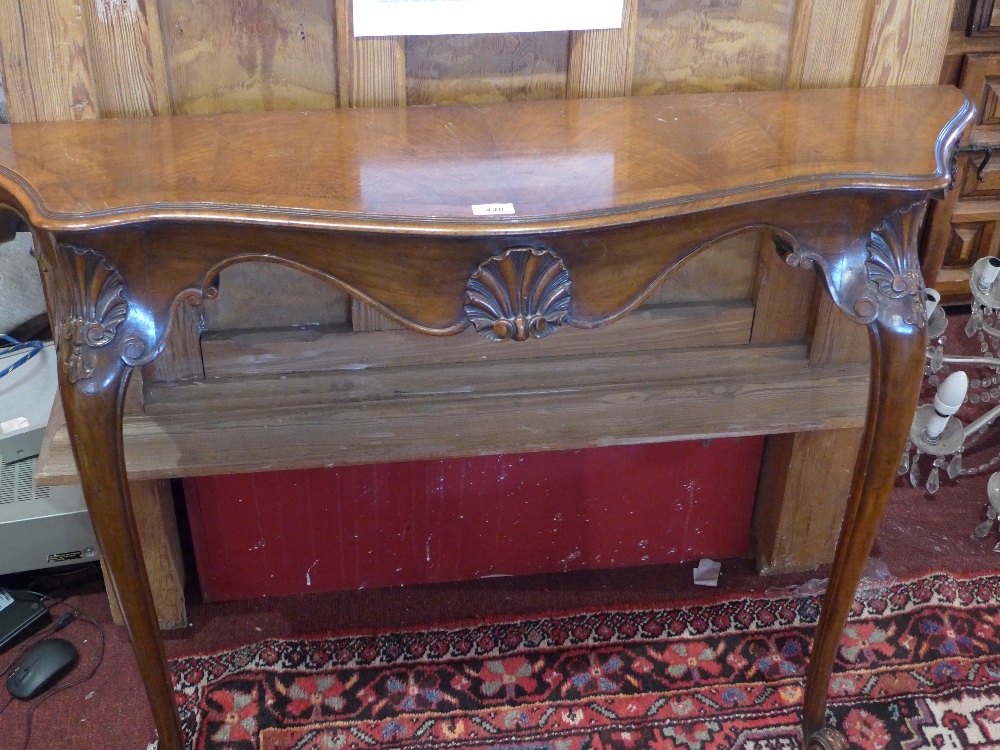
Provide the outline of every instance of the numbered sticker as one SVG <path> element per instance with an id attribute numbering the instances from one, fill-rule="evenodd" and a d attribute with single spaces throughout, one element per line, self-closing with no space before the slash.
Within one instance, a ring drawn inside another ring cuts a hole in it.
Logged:
<path id="1" fill-rule="evenodd" d="M 495 203 L 493 204 L 477 204 L 471 206 L 474 215 L 478 216 L 493 215 L 507 215 L 516 214 L 513 203 Z"/>

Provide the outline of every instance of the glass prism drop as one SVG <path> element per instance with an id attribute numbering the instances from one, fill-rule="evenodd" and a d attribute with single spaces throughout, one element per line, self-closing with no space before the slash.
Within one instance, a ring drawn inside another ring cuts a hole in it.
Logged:
<path id="1" fill-rule="evenodd" d="M 910 469 L 910 458 L 909 447 L 903 453 L 897 471 L 897 475 L 900 476 L 906 475 Z"/>
<path id="2" fill-rule="evenodd" d="M 935 494 L 940 488 L 940 480 L 938 467 L 935 465 L 931 470 L 928 476 L 926 487 L 928 493 Z"/>
<path id="3" fill-rule="evenodd" d="M 948 465 L 947 470 L 948 477 L 953 480 L 957 478 L 961 474 L 962 466 L 962 453 L 956 453 L 952 458 Z"/>

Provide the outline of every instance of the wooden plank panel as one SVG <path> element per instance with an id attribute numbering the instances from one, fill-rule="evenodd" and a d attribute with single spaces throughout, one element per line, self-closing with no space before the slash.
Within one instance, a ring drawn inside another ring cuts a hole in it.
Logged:
<path id="1" fill-rule="evenodd" d="M 565 98 L 567 88 L 569 32 L 524 33 L 426 36 L 408 36 L 405 42 L 407 103 L 414 104 L 486 103 L 504 101 Z"/>
<path id="2" fill-rule="evenodd" d="M 158 115 L 170 113 L 169 95 L 163 46 L 159 22 L 158 0 L 147 0 L 143 3 L 114 0 L 97 0 L 80 4 L 87 31 L 87 40 L 102 116 L 113 117 Z"/>
<path id="3" fill-rule="evenodd" d="M 401 106 L 406 104 L 406 78 L 403 39 L 399 37 L 372 37 L 354 38 L 353 33 L 353 16 L 351 0 L 335 0 L 336 46 L 336 66 L 339 107 Z"/>
<path id="4" fill-rule="evenodd" d="M 874 9 L 861 80 L 863 86 L 909 86 L 934 84 L 938 81 L 947 44 L 954 4 L 952 0 L 877 0 Z"/>
<path id="5" fill-rule="evenodd" d="M 875 0 L 802 0 L 797 9 L 795 31 L 792 37 L 787 84 L 788 88 L 815 88 L 855 86 L 860 82 L 862 67 Z"/>
<path id="6" fill-rule="evenodd" d="M 576 389 L 483 398 L 430 397 L 350 404 L 334 410 L 324 406 L 230 413 L 225 420 L 205 411 L 166 417 L 137 416 L 126 419 L 124 429 L 125 451 L 130 479 L 232 473 L 433 458 L 442 455 L 479 455 L 796 431 L 855 426 L 862 422 L 866 404 L 863 367 L 803 368 L 798 363 L 788 372 L 776 367 L 758 375 L 714 378 L 674 379 L 663 383 L 586 388 L 586 398 Z M 38 471 L 42 482 L 57 483 L 73 473 L 68 438 L 64 428 L 53 435 L 49 463 Z M 489 427 L 469 437 L 468 420 L 477 419 Z"/>
<path id="7" fill-rule="evenodd" d="M 0 0 L 0 72 L 3 76 L 11 123 L 25 122 L 90 119 L 98 116 L 99 111 L 86 40 L 86 32 L 80 16 L 79 5 L 71 0 Z"/>
<path id="8" fill-rule="evenodd" d="M 206 377 L 257 374 L 283 374 L 293 367 L 295 372 L 410 366 L 433 363 L 497 361 L 699 346 L 728 346 L 748 343 L 754 308 L 746 301 L 721 304 L 698 304 L 643 308 L 610 326 L 588 330 L 576 329 L 566 326 L 542 341 L 533 340 L 510 346 L 489 341 L 470 330 L 454 336 L 427 336 L 408 331 L 388 331 L 352 334 L 345 325 L 341 331 L 325 333 L 321 330 L 240 332 L 207 334 L 202 341 Z"/>
<path id="9" fill-rule="evenodd" d="M 566 93 L 567 98 L 625 96 L 631 91 L 633 75 L 635 43 L 639 0 L 624 0 L 622 25 L 621 29 L 594 30 L 571 32 L 570 39 Z"/>
<path id="10" fill-rule="evenodd" d="M 328 0 L 233 0 L 226 2 L 202 2 L 198 0 L 170 0 L 162 6 L 163 39 L 170 81 L 173 112 L 187 114 L 280 109 L 325 109 L 337 106 L 336 74 L 334 67 L 334 9 Z"/>
<path id="11" fill-rule="evenodd" d="M 795 3 L 791 0 L 730 0 L 724 3 L 678 2 L 674 0 L 640 0 L 639 6 L 632 93 L 637 95 L 781 88 L 785 78 Z"/>

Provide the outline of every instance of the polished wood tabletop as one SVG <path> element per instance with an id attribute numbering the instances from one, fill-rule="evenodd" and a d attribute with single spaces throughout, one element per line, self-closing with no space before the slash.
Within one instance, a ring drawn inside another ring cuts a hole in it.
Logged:
<path id="1" fill-rule="evenodd" d="M 246 260 L 282 263 L 326 280 L 413 330 L 444 336 L 472 328 L 493 346 L 533 346 L 566 326 L 589 329 L 614 323 L 642 302 L 669 274 L 715 239 L 763 228 L 787 265 L 817 273 L 834 306 L 868 329 L 872 355 L 868 413 L 831 577 L 807 671 L 803 726 L 809 750 L 846 750 L 845 737 L 825 725 L 827 690 L 844 625 L 893 483 L 921 385 L 926 341 L 925 293 L 917 252 L 927 200 L 942 197 L 952 182 L 958 141 L 975 108 L 951 87 L 775 92 L 311 113 L 268 113 L 0 127 L 0 206 L 31 225 L 56 340 L 61 394 L 71 443 L 94 526 L 130 635 L 164 750 L 186 747 L 148 583 L 127 481 L 122 428 L 125 395 L 133 368 L 152 363 L 167 346 L 178 308 L 213 296 L 221 269 Z M 448 431 L 440 455 L 464 454 L 470 434 L 481 439 L 519 407 L 510 430 L 580 442 L 573 429 L 594 391 L 573 389 L 544 406 L 516 371 L 503 398 L 473 398 L 440 407 L 461 414 L 462 430 Z M 564 358 L 552 356 L 544 375 L 557 384 L 570 377 Z M 654 423 L 629 439 L 664 439 Z M 433 411 L 411 429 L 434 429 L 441 412 Z M 505 207 L 508 213 L 478 215 L 473 206 Z M 623 366 L 614 376 L 628 386 L 633 373 Z M 372 409 L 362 417 L 386 429 Z M 351 445 L 332 459 L 349 460 Z M 379 405 L 393 411 L 392 395 Z"/>
<path id="2" fill-rule="evenodd" d="M 621 221 L 691 213 L 715 206 L 812 192 L 818 189 L 871 187 L 934 191 L 947 184 L 944 147 L 914 150 L 912 143 L 933 143 L 951 120 L 967 115 L 969 106 L 960 92 L 948 86 L 824 91 L 758 92 L 601 100 L 546 101 L 476 106 L 394 108 L 151 118 L 0 126 L 0 169 L 34 226 L 61 231 L 172 217 L 339 227 L 364 227 L 440 233 L 452 231 L 519 232 L 534 224 L 552 225 L 613 217 Z M 513 215 L 476 217 L 472 205 L 513 204 Z"/>

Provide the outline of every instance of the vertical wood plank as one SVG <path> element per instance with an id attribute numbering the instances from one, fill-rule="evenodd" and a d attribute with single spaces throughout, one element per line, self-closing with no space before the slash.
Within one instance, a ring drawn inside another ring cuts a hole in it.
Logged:
<path id="1" fill-rule="evenodd" d="M 158 619 L 161 629 L 179 629 L 187 626 L 186 606 L 184 591 L 184 570 L 171 488 L 168 480 L 151 480 L 147 481 L 130 481 L 129 486 L 145 563 Z M 117 590 L 107 572 L 107 567 L 102 565 L 113 621 L 120 626 L 124 622 L 118 600 Z"/>
<path id="2" fill-rule="evenodd" d="M 165 59 L 159 19 L 158 0 L 147 0 L 143 3 L 123 2 L 116 0 L 96 0 L 80 4 L 87 33 L 87 42 L 102 115 L 112 117 L 146 116 L 170 113 Z"/>
<path id="3" fill-rule="evenodd" d="M 634 66 L 635 39 L 637 26 L 639 0 L 624 0 L 622 27 L 618 29 L 581 31 L 571 32 L 566 91 L 566 98 L 580 98 L 625 96 L 631 91 Z"/>
<path id="4" fill-rule="evenodd" d="M 861 79 L 863 86 L 907 86 L 936 84 L 939 79 L 955 5 L 955 0 L 876 0 Z"/>
<path id="5" fill-rule="evenodd" d="M 25 122 L 91 119 L 98 116 L 99 110 L 87 47 L 86 32 L 79 11 L 79 4 L 69 0 L 0 0 L 0 72 L 3 76 L 11 123 Z"/>
<path id="6" fill-rule="evenodd" d="M 348 0 L 336 0 L 336 61 L 339 107 L 401 106 L 406 104 L 405 48 L 403 37 L 354 37 L 352 3 Z"/>
<path id="7" fill-rule="evenodd" d="M 361 301 L 352 298 L 351 317 L 352 330 L 356 332 L 402 330 L 404 326 L 389 318 L 377 310 Z"/>
<path id="8" fill-rule="evenodd" d="M 769 235 L 762 238 L 759 243 L 758 263 L 752 295 L 755 307 L 751 343 L 758 344 L 768 344 L 805 339 L 810 328 L 812 318 L 809 314 L 815 294 L 817 280 L 815 274 L 795 271 L 787 266 L 774 247 L 773 241 Z M 799 314 L 789 314 L 790 310 Z"/>
<path id="9" fill-rule="evenodd" d="M 874 0 L 831 1 L 827 0 L 803 0 L 798 5 L 789 58 L 787 88 L 814 88 L 856 86 L 860 81 L 863 60 L 867 46 Z"/>

